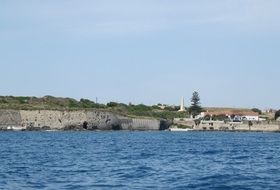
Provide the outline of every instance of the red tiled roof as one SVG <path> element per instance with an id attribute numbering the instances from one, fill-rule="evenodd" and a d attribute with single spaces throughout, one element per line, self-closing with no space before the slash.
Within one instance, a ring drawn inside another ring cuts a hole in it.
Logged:
<path id="1" fill-rule="evenodd" d="M 218 109 L 216 110 L 210 110 L 205 112 L 205 115 L 231 115 L 248 116 L 259 116 L 259 114 L 250 110 L 246 110 L 230 109 Z"/>

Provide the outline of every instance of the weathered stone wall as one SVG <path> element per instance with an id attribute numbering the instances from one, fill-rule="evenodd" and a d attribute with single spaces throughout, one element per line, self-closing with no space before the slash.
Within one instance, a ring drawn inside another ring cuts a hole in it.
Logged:
<path id="1" fill-rule="evenodd" d="M 8 110 L 0 110 L 0 127 L 11 126 L 16 126 L 16 127 L 21 125 L 21 116 L 19 112 L 20 111 Z"/>
<path id="2" fill-rule="evenodd" d="M 123 119 L 121 123 L 122 129 L 127 130 L 159 130 L 160 128 L 160 121 L 155 119 Z"/>
<path id="3" fill-rule="evenodd" d="M 119 124 L 118 118 L 114 115 L 110 113 L 97 111 L 60 111 L 42 110 L 40 111 L 20 111 L 21 116 L 22 120 L 22 126 L 27 127 L 39 127 L 47 126 L 53 129 L 65 129 L 78 128 L 78 127 L 86 129 L 92 129 L 109 130 L 114 128 L 118 126 Z"/>
<path id="4" fill-rule="evenodd" d="M 280 131 L 280 123 L 264 122 L 259 122 L 261 123 L 255 122 L 251 123 L 254 125 L 250 126 L 248 125 L 250 124 L 243 122 L 232 122 L 226 123 L 222 121 L 202 121 L 200 124 L 196 125 L 194 121 L 189 119 L 187 120 L 174 120 L 174 124 L 175 126 L 178 125 L 188 126 L 192 127 L 197 130 L 219 130 L 244 131 L 269 131 L 267 132 L 274 131 Z"/>
<path id="5" fill-rule="evenodd" d="M 126 117 L 120 116 L 109 112 L 97 111 L 66 111 L 44 110 L 33 110 L 35 111 L 24 110 L 16 111 L 0 110 L 0 127 L 3 126 L 9 127 L 10 126 L 17 127 L 21 126 L 23 129 L 32 130 L 48 129 L 69 130 L 77 130 L 81 129 L 94 130 L 135 130 L 157 130 L 164 129 L 169 127 L 166 122 L 161 121 L 156 119 L 133 119 Z"/>
<path id="6" fill-rule="evenodd" d="M 279 125 L 275 124 L 254 124 L 251 126 L 247 125 L 249 124 L 244 124 L 240 123 L 236 124 L 214 123 L 213 125 L 207 124 L 201 124 L 197 126 L 195 126 L 195 129 L 205 130 L 225 130 L 242 131 L 279 131 L 280 127 Z"/>
<path id="7" fill-rule="evenodd" d="M 64 112 L 56 111 L 40 110 L 42 111 L 20 111 L 20 113 L 22 120 L 22 126 L 25 127 L 39 127 L 47 126 L 58 129 L 62 129 L 64 127 L 65 123 L 67 123 L 71 121 L 70 116 L 69 118 L 65 117 L 65 113 Z"/>

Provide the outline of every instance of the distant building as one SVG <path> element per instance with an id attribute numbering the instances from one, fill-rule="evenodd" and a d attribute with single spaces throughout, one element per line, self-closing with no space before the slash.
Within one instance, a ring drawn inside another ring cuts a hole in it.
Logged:
<path id="1" fill-rule="evenodd" d="M 201 113 L 201 117 L 210 116 L 210 118 L 214 116 L 218 116 L 223 115 L 228 117 L 229 119 L 239 121 L 245 120 L 250 121 L 260 121 L 259 114 L 250 110 L 232 109 L 224 109 L 220 108 L 222 109 L 214 109 L 206 111 Z"/>

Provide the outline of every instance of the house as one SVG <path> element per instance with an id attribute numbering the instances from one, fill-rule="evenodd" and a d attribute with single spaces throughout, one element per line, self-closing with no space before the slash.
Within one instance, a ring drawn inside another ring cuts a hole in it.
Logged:
<path id="1" fill-rule="evenodd" d="M 241 121 L 245 120 L 250 121 L 260 121 L 259 114 L 248 109 L 240 109 L 222 108 L 211 108 L 205 112 L 204 112 L 200 115 L 204 117 L 206 116 L 210 116 L 208 117 L 212 118 L 216 116 L 222 116 L 227 117 L 231 120 L 236 121 Z"/>

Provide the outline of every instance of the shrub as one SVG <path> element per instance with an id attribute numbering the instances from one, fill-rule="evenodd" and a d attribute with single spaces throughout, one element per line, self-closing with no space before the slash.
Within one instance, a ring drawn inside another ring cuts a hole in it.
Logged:
<path id="1" fill-rule="evenodd" d="M 107 103 L 107 106 L 110 107 L 114 107 L 118 106 L 118 103 L 114 102 L 111 102 Z"/>
<path id="2" fill-rule="evenodd" d="M 275 114 L 275 120 L 277 120 L 280 116 L 280 110 L 278 110 Z"/>
<path id="3" fill-rule="evenodd" d="M 95 103 L 93 101 L 86 99 L 82 99 L 84 98 L 80 99 L 80 101 L 81 107 L 86 108 L 92 108 L 97 107 Z"/>
<path id="4" fill-rule="evenodd" d="M 252 110 L 252 111 L 257 113 L 261 115 L 262 113 L 262 111 L 261 110 L 257 108 L 254 108 L 250 110 Z"/>
<path id="5" fill-rule="evenodd" d="M 69 100 L 68 106 L 70 107 L 68 108 L 77 108 L 81 105 L 78 104 L 80 103 L 74 100 Z"/>
<path id="6" fill-rule="evenodd" d="M 15 97 L 16 100 L 21 104 L 23 104 L 28 103 L 29 97 Z"/>
<path id="7" fill-rule="evenodd" d="M 213 116 L 213 120 L 223 121 L 228 119 L 228 117 L 224 114 L 220 114 L 222 115 L 215 115 Z"/>
<path id="8" fill-rule="evenodd" d="M 206 115 L 204 118 L 204 120 L 209 121 L 211 117 L 210 115 Z"/>

